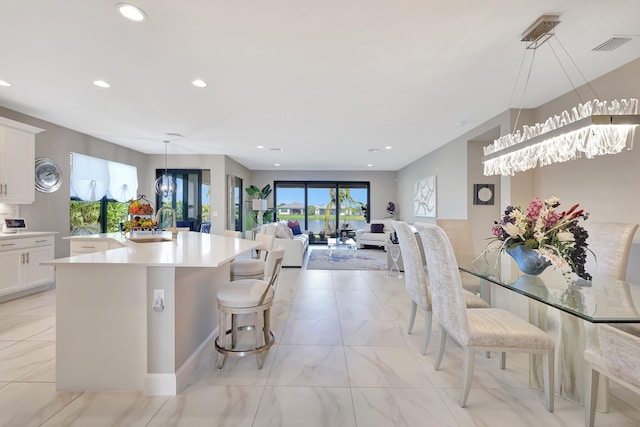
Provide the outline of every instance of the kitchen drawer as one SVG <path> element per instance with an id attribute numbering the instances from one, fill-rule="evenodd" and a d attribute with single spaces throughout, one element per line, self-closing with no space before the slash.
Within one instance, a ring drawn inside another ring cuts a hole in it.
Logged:
<path id="1" fill-rule="evenodd" d="M 105 251 L 109 249 L 109 242 L 103 241 L 87 242 L 89 241 L 70 241 L 70 254 L 71 256 L 88 253 L 96 252 Z"/>
<path id="2" fill-rule="evenodd" d="M 54 235 L 49 235 L 45 236 L 22 238 L 8 239 L 4 240 L 0 240 L 0 251 L 20 249 L 36 247 L 54 245 Z"/>

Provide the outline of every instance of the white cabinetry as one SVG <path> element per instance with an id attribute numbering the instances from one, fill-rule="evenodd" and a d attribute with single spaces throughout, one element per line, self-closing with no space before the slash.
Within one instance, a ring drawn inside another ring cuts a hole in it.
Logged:
<path id="1" fill-rule="evenodd" d="M 99 252 L 122 247 L 122 245 L 117 242 L 113 241 L 109 239 L 91 239 L 91 241 L 79 239 L 72 239 L 70 242 L 70 256 L 82 255 L 88 253 Z"/>
<path id="2" fill-rule="evenodd" d="M 41 129 L 0 117 L 0 203 L 7 203 L 26 204 L 31 203 L 35 200 L 34 179 L 35 149 L 35 134 L 40 133 Z"/>
<path id="3" fill-rule="evenodd" d="M 55 278 L 54 267 L 40 265 L 41 262 L 55 258 L 54 235 L 43 236 L 0 240 L 0 296 L 29 289 L 39 286 L 53 283 Z"/>

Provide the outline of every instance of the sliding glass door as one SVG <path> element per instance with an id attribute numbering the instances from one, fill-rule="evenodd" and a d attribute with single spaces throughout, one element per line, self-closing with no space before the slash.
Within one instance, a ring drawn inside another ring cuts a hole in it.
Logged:
<path id="1" fill-rule="evenodd" d="M 311 243 L 324 243 L 328 237 L 335 237 L 338 231 L 345 230 L 352 233 L 354 229 L 362 228 L 367 221 L 367 210 L 369 202 L 369 182 L 345 182 L 275 181 L 274 186 L 274 196 L 277 209 L 276 218 L 282 220 L 298 221 L 302 229 L 306 229 L 309 233 Z"/>

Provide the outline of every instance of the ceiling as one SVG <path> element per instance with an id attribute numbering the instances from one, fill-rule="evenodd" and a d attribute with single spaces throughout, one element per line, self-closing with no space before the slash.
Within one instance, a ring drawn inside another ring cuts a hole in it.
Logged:
<path id="1" fill-rule="evenodd" d="M 521 35 L 541 14 L 560 14 L 556 35 L 589 81 L 640 57 L 640 3 L 636 0 L 453 0 L 445 1 L 409 0 L 326 0 L 313 2 L 301 0 L 132 0 L 148 17 L 141 24 L 124 19 L 116 10 L 116 0 L 3 0 L 0 9 L 0 78 L 13 86 L 0 88 L 0 105 L 145 153 L 164 153 L 163 140 L 169 139 L 168 154 L 226 154 L 252 170 L 397 170 L 513 106 L 536 107 L 572 89 L 547 44 L 538 49 L 526 94 L 512 94 L 524 52 Z M 630 36 L 632 40 L 612 52 L 595 52 L 591 49 L 614 36 Z M 584 83 L 560 50 L 560 58 L 578 84 Z M 207 88 L 195 88 L 190 82 L 196 78 L 208 82 Z M 101 78 L 112 85 L 107 90 L 91 84 Z M 166 133 L 179 133 L 183 138 L 167 137 Z"/>

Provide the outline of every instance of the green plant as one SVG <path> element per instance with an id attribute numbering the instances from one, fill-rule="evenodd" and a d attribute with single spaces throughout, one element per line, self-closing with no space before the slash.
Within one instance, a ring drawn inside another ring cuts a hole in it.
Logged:
<path id="1" fill-rule="evenodd" d="M 245 189 L 246 192 L 251 199 L 267 199 L 272 191 L 270 184 L 267 184 L 261 189 L 254 185 L 251 185 Z M 251 217 L 252 222 L 253 223 L 249 224 L 249 216 L 247 219 L 247 228 L 253 228 L 253 226 L 259 222 L 258 217 L 259 211 L 251 209 L 252 200 L 248 200 L 247 203 L 252 214 Z M 263 222 L 271 222 L 273 221 L 276 210 L 274 207 L 263 212 Z"/>

